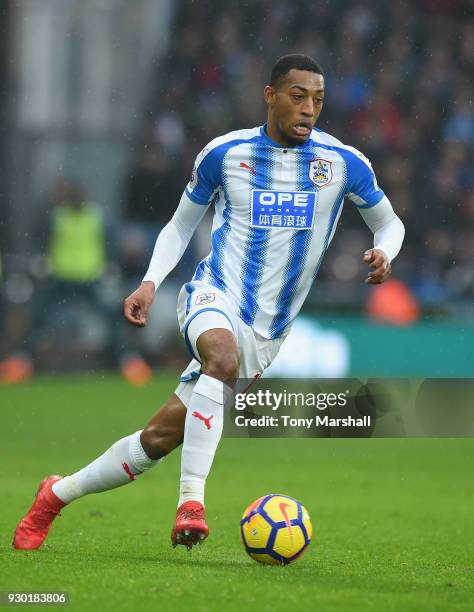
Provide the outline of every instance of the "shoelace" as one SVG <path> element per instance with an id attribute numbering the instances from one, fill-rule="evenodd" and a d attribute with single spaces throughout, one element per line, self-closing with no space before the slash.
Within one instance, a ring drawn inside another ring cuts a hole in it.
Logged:
<path id="1" fill-rule="evenodd" d="M 37 523 L 40 527 L 45 527 L 49 525 L 52 518 L 53 520 L 56 516 L 60 516 L 60 509 L 56 509 L 52 507 L 43 500 L 43 505 L 41 509 L 37 507 L 34 512 L 34 516 Z"/>
<path id="2" fill-rule="evenodd" d="M 200 510 L 196 508 L 185 508 L 187 509 L 183 509 L 182 514 L 183 517 L 187 519 L 202 519 L 202 510 Z"/>
<path id="3" fill-rule="evenodd" d="M 33 525 L 34 525 L 35 532 L 37 528 L 44 529 L 48 528 L 51 524 L 51 522 L 56 516 L 60 516 L 60 513 L 53 510 L 48 510 L 47 512 L 41 511 L 43 512 L 35 512 Z M 31 521 L 33 517 L 30 516 L 27 524 L 29 527 Z"/>

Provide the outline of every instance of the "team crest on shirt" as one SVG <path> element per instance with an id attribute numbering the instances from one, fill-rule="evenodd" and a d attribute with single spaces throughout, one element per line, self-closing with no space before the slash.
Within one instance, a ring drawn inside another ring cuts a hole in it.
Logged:
<path id="1" fill-rule="evenodd" d="M 322 187 L 330 183 L 333 177 L 332 170 L 332 162 L 322 158 L 317 158 L 310 161 L 309 172 L 309 177 L 312 182 L 318 187 Z"/>
<path id="2" fill-rule="evenodd" d="M 199 306 L 207 304 L 213 302 L 215 299 L 215 293 L 211 292 L 209 293 L 204 293 L 197 295 L 195 302 L 195 304 Z"/>

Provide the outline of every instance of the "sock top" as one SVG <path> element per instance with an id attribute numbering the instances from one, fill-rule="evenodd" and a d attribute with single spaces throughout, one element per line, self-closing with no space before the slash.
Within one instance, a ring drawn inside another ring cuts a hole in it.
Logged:
<path id="1" fill-rule="evenodd" d="M 221 381 L 205 374 L 201 374 L 194 388 L 194 393 L 210 399 L 219 404 L 223 404 L 224 400 L 224 383 Z"/>

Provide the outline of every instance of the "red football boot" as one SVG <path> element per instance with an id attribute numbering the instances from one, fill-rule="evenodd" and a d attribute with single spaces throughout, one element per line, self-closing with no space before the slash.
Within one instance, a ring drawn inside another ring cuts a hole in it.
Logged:
<path id="1" fill-rule="evenodd" d="M 173 548 L 180 544 L 185 545 L 189 551 L 193 545 L 200 543 L 209 536 L 209 529 L 205 521 L 205 511 L 204 507 L 200 502 L 194 501 L 186 501 L 177 510 L 175 523 L 172 530 L 171 537 Z"/>
<path id="2" fill-rule="evenodd" d="M 53 521 L 59 514 L 61 509 L 66 505 L 63 501 L 54 494 L 52 490 L 52 485 L 63 477 L 54 475 L 46 478 L 40 483 L 35 500 L 29 510 L 16 528 L 13 543 L 14 549 L 36 549 L 42 544 L 46 537 Z"/>

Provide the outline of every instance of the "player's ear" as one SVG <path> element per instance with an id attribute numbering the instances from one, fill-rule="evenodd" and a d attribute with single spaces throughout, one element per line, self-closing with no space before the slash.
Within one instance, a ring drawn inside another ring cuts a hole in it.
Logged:
<path id="1" fill-rule="evenodd" d="M 275 96 L 275 90 L 270 85 L 266 85 L 264 88 L 264 97 L 265 101 L 269 106 L 273 105 Z"/>

